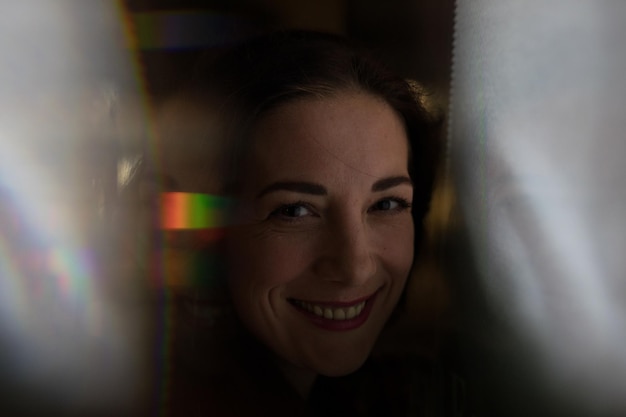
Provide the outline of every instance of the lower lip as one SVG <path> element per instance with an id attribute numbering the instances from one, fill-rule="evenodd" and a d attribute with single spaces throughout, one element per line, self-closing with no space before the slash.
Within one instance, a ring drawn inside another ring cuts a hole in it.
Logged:
<path id="1" fill-rule="evenodd" d="M 367 320 L 373 307 L 376 295 L 375 294 L 367 300 L 360 314 L 352 319 L 340 320 L 327 319 L 294 306 L 297 310 L 299 312 L 306 316 L 312 323 L 321 328 L 332 331 L 349 331 L 358 328 L 364 324 Z"/>

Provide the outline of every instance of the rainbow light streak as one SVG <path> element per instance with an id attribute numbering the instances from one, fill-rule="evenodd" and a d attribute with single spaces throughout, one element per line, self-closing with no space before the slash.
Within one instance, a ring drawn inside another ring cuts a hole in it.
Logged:
<path id="1" fill-rule="evenodd" d="M 219 228 L 225 226 L 226 215 L 225 210 L 228 205 L 228 199 L 221 197 L 207 194 L 175 192 L 161 193 L 161 228 L 165 230 L 196 229 L 206 229 Z"/>
<path id="2" fill-rule="evenodd" d="M 88 303 L 91 293 L 91 280 L 94 275 L 90 254 L 84 251 L 75 250 L 61 246 L 51 248 L 48 252 L 47 257 L 49 268 L 53 273 L 58 283 L 58 287 L 66 297 L 79 300 L 84 303 Z"/>
<path id="3" fill-rule="evenodd" d="M 143 116 L 147 130 L 146 134 L 150 145 L 153 145 L 156 135 L 154 125 L 154 117 L 150 103 L 145 72 L 139 56 L 139 40 L 133 18 L 127 9 L 125 4 L 122 0 L 118 0 L 116 3 L 118 14 L 129 55 L 129 60 L 133 70 L 133 77 L 136 83 L 141 100 L 141 109 L 144 111 Z M 156 161 L 158 156 L 158 149 L 154 146 L 148 146 L 146 158 Z"/>
<path id="4" fill-rule="evenodd" d="M 147 142 L 145 158 L 149 161 L 159 161 L 159 150 L 155 143 L 156 135 L 154 125 L 154 116 L 150 102 L 144 70 L 139 55 L 139 41 L 135 23 L 131 14 L 122 0 L 116 1 L 117 9 L 130 57 L 130 61 L 133 68 L 134 77 L 140 96 L 145 123 Z M 168 369 L 169 357 L 169 348 L 171 337 L 168 318 L 171 317 L 168 289 L 164 286 L 161 300 L 158 304 L 156 313 L 154 318 L 158 327 L 153 355 L 154 365 L 156 369 L 157 388 L 152 399 L 152 406 L 155 415 L 166 415 L 167 411 L 165 405 L 168 397 L 169 375 Z M 155 265 L 158 275 L 162 270 L 162 265 Z M 148 251 L 139 251 L 144 253 L 144 256 L 148 257 Z"/>

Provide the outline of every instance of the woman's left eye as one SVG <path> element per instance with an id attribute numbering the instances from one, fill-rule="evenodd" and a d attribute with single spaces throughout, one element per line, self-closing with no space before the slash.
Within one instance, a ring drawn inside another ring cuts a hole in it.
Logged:
<path id="1" fill-rule="evenodd" d="M 400 198 L 385 198 L 377 202 L 371 207 L 369 211 L 402 211 L 406 209 L 410 208 L 411 204 L 407 200 Z"/>

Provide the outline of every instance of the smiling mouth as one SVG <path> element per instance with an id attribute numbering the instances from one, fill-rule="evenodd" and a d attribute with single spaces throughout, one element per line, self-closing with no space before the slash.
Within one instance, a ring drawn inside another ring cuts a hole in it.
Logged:
<path id="1" fill-rule="evenodd" d="M 360 316 L 365 306 L 369 299 L 349 306 L 341 307 L 334 307 L 293 299 L 289 299 L 290 302 L 297 307 L 321 318 L 340 321 L 353 319 Z"/>

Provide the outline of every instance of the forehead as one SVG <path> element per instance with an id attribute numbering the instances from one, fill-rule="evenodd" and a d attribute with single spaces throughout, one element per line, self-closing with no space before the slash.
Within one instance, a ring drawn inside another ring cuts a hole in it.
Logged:
<path id="1" fill-rule="evenodd" d="M 273 169 L 281 168 L 294 172 L 332 167 L 338 170 L 353 170 L 376 176 L 388 174 L 392 171 L 406 171 L 408 162 L 409 145 L 403 121 L 394 109 L 383 100 L 370 94 L 361 92 L 343 92 L 329 97 L 319 98 L 304 98 L 278 107 L 262 118 L 256 125 L 252 136 L 253 162 L 271 164 Z"/>

